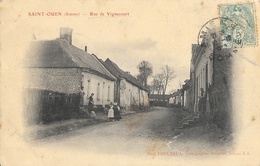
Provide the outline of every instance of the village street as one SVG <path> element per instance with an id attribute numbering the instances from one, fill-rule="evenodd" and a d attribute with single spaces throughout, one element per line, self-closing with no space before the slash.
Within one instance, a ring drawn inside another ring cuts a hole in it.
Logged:
<path id="1" fill-rule="evenodd" d="M 28 77 L 32 78 L 28 83 L 27 87 L 38 87 L 29 89 L 25 99 L 27 120 L 29 124 L 40 124 L 28 126 L 28 139 L 38 139 L 36 143 L 48 149 L 49 147 L 69 150 L 73 149 L 111 154 L 124 154 L 128 153 L 154 155 L 163 152 L 172 152 L 174 154 L 194 152 L 214 151 L 216 147 L 222 151 L 227 140 L 233 140 L 229 130 L 224 130 L 228 124 L 229 120 L 224 113 L 220 115 L 205 116 L 204 112 L 209 112 L 228 109 L 226 103 L 221 104 L 218 100 L 227 101 L 228 93 L 224 93 L 219 96 L 213 96 L 207 97 L 209 90 L 214 94 L 220 91 L 229 92 L 227 88 L 229 75 L 224 75 L 217 69 L 212 68 L 218 66 L 222 68 L 224 63 L 209 60 L 211 49 L 202 47 L 209 54 L 205 57 L 201 55 L 201 45 L 192 45 L 192 76 L 184 81 L 184 85 L 180 85 L 180 89 L 171 94 L 163 95 L 170 80 L 175 77 L 174 69 L 166 64 L 155 82 L 153 93 L 147 86 L 147 78 L 152 75 L 152 64 L 147 61 L 141 61 L 138 66 L 139 70 L 144 68 L 149 72 L 139 78 L 146 78 L 146 80 L 137 79 L 128 71 L 123 70 L 119 64 L 109 58 L 105 60 L 93 54 L 89 54 L 86 45 L 84 50 L 73 45 L 72 40 L 73 29 L 68 27 L 60 27 L 60 38 L 48 41 L 36 41 L 32 48 L 44 53 L 40 54 L 31 51 L 28 60 Z M 108 122 L 107 112 L 102 109 L 104 106 L 117 105 L 128 109 L 123 116 L 122 120 L 118 122 Z M 145 108 L 156 106 L 169 105 L 183 109 L 152 107 L 145 111 L 134 111 L 130 108 Z M 80 107 L 87 107 L 89 112 L 96 111 L 97 117 L 90 118 L 84 110 L 78 111 Z M 201 111 L 203 117 L 193 115 Z M 37 59 L 44 59 L 41 64 Z M 224 67 L 231 67 L 227 62 Z M 211 110 L 207 105 L 214 106 Z M 209 88 L 213 84 L 218 86 Z M 224 78 L 224 82 L 218 82 Z M 209 104 L 210 100 L 215 102 Z M 67 59 L 65 64 L 64 57 Z M 183 111 L 188 109 L 190 112 Z"/>
<path id="2" fill-rule="evenodd" d="M 54 147 L 82 149 L 82 150 L 112 153 L 128 153 L 135 152 L 145 153 L 150 144 L 150 146 L 158 146 L 166 148 L 166 144 L 169 139 L 175 135 L 174 129 L 176 120 L 176 112 L 171 109 L 167 108 L 157 108 L 151 111 L 133 114 L 128 115 L 124 116 L 122 120 L 119 121 L 107 122 L 85 127 L 77 130 L 43 139 L 43 144 Z"/>
<path id="3" fill-rule="evenodd" d="M 179 110 L 171 108 L 154 107 L 153 109 L 147 112 L 143 112 L 124 116 L 121 121 L 106 122 L 90 126 L 87 126 L 83 128 L 58 135 L 49 137 L 43 139 L 37 140 L 37 145 L 41 147 L 51 148 L 63 150 L 78 150 L 95 152 L 109 154 L 124 154 L 157 155 L 164 152 L 170 152 L 175 155 L 181 155 L 189 152 L 211 150 L 209 151 L 214 151 L 213 147 L 216 147 L 220 144 L 212 144 L 212 142 L 217 143 L 216 140 L 208 141 L 208 134 L 203 138 L 201 133 L 202 131 L 195 128 L 185 134 L 181 131 L 175 131 L 175 130 L 180 114 Z M 161 155 L 167 155 L 166 153 Z"/>

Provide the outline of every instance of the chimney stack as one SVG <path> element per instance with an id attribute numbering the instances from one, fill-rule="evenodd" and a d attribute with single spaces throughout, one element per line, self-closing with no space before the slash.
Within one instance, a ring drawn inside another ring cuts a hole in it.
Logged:
<path id="1" fill-rule="evenodd" d="M 85 46 L 85 52 L 87 52 L 87 46 Z"/>
<path id="2" fill-rule="evenodd" d="M 66 27 L 61 27 L 60 30 L 60 38 L 65 39 L 68 43 L 70 46 L 72 43 L 72 33 L 73 29 Z"/>

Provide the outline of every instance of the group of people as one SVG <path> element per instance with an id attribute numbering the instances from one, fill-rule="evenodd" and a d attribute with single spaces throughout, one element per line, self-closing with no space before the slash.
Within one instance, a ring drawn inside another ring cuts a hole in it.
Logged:
<path id="1" fill-rule="evenodd" d="M 108 120 L 111 121 L 115 120 L 116 121 L 120 121 L 118 120 L 122 119 L 120 112 L 120 108 L 117 104 L 117 102 L 112 103 L 112 101 L 109 106 L 108 115 Z M 93 97 L 94 95 L 93 92 L 89 98 L 88 108 L 90 112 L 93 116 L 97 116 L 96 115 L 94 111 L 94 102 Z"/>
<path id="2" fill-rule="evenodd" d="M 111 102 L 109 106 L 108 115 L 109 122 L 110 121 L 114 121 L 112 120 L 119 121 L 121 118 L 122 120 L 122 118 L 120 114 L 120 108 L 117 104 L 117 102 L 114 102 L 114 104 Z"/>

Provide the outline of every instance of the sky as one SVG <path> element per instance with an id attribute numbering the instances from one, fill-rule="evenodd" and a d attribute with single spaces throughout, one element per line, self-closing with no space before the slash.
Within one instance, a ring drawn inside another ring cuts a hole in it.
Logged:
<path id="1" fill-rule="evenodd" d="M 135 77 L 138 73 L 137 64 L 143 60 L 149 61 L 153 67 L 153 73 L 156 74 L 160 72 L 162 67 L 167 65 L 173 68 L 175 72 L 176 78 L 172 80 L 167 89 L 168 93 L 179 88 L 184 81 L 189 78 L 191 53 L 191 45 L 197 42 L 197 38 L 200 28 L 209 20 L 218 16 L 218 3 L 211 1 L 194 1 L 182 0 L 170 1 L 166 0 L 158 1 L 123 1 L 115 0 L 101 1 L 98 0 L 94 1 L 62 1 L 62 8 L 61 1 L 52 2 L 52 5 L 47 5 L 45 0 L 37 3 L 33 3 L 20 9 L 21 17 L 18 21 L 22 22 L 20 28 L 24 28 L 28 34 L 34 34 L 37 40 L 50 39 L 54 39 L 59 37 L 59 27 L 69 27 L 73 29 L 72 44 L 84 50 L 85 44 L 88 48 L 88 52 L 96 55 L 103 60 L 109 58 L 116 63 L 122 69 L 129 72 Z M 73 17 L 57 16 L 50 17 L 44 16 L 28 16 L 28 12 L 41 12 L 69 12 L 80 13 L 80 16 Z M 101 17 L 94 17 L 90 16 L 90 12 L 100 13 L 117 12 L 129 13 L 129 16 L 123 17 L 113 17 L 109 16 Z"/>

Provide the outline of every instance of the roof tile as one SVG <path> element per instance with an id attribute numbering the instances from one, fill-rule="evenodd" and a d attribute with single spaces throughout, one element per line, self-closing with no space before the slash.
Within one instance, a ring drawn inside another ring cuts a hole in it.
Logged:
<path id="1" fill-rule="evenodd" d="M 70 45 L 63 39 L 57 38 L 59 39 L 44 41 L 33 41 L 29 50 L 28 55 L 27 53 L 26 67 L 39 68 L 85 68 L 89 69 L 95 73 L 106 78 L 111 80 L 115 80 L 115 78 L 106 70 L 104 66 L 102 66 L 94 56 L 72 45 Z"/>

